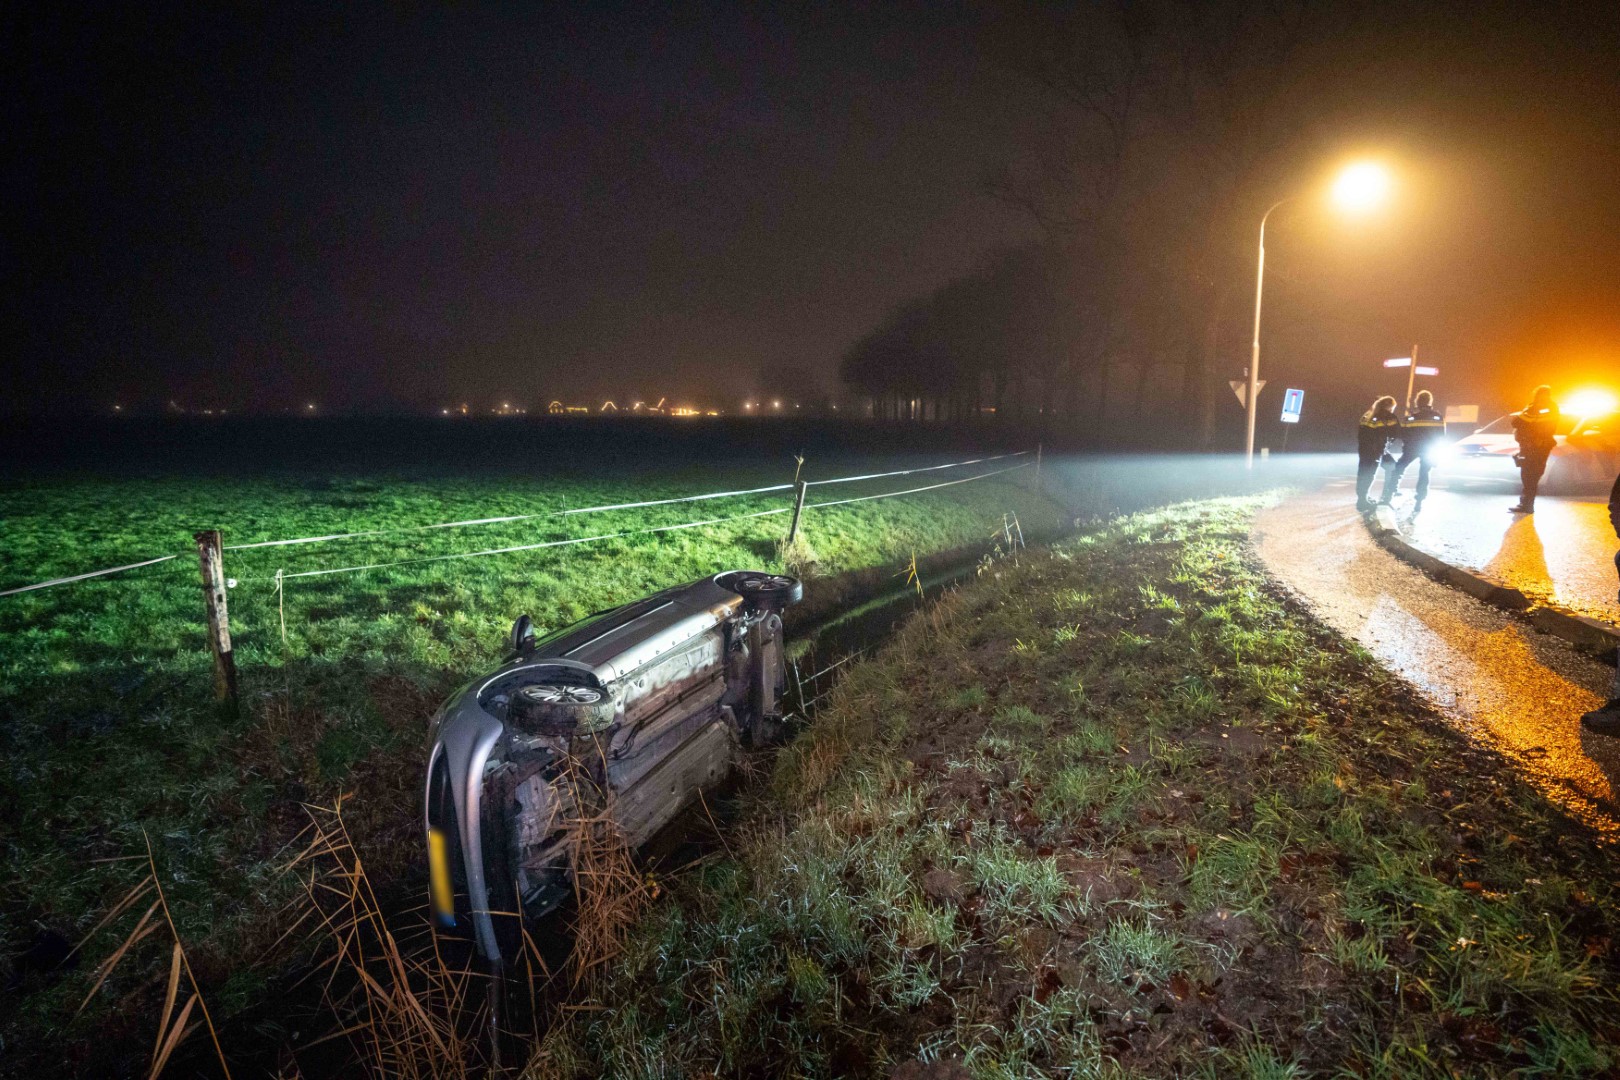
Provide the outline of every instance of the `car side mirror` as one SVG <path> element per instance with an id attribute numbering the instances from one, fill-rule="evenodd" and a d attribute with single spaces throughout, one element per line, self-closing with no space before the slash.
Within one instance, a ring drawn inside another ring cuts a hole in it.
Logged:
<path id="1" fill-rule="evenodd" d="M 518 653 L 523 653 L 533 649 L 535 636 L 532 618 L 525 613 L 515 621 L 510 632 L 510 645 L 513 652 Z"/>

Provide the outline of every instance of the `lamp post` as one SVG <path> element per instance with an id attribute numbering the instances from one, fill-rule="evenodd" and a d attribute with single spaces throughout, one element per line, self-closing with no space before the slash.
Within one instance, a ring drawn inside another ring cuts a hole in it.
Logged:
<path id="1" fill-rule="evenodd" d="M 1252 470 L 1254 463 L 1254 444 L 1259 384 L 1260 334 L 1265 258 L 1265 227 L 1271 213 L 1299 196 L 1289 196 L 1275 202 L 1264 213 L 1260 221 L 1251 361 L 1247 371 L 1245 468 Z M 1382 200 L 1389 186 L 1389 176 L 1381 165 L 1364 162 L 1349 166 L 1340 173 L 1332 186 L 1332 196 L 1342 209 L 1357 212 L 1369 209 Z"/>
<path id="2" fill-rule="evenodd" d="M 1260 330 L 1265 258 L 1265 226 L 1271 212 L 1294 198 L 1291 196 L 1274 202 L 1262 217 L 1259 229 L 1259 235 L 1251 362 L 1248 368 L 1248 375 L 1246 399 L 1247 422 L 1246 445 L 1246 468 L 1252 470 L 1254 459 L 1254 442 L 1257 411 L 1258 381 L 1260 349 Z"/>

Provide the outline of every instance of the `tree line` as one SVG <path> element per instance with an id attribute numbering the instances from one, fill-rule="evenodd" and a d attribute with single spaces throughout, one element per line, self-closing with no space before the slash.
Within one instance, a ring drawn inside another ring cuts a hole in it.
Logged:
<path id="1" fill-rule="evenodd" d="M 984 46 L 1009 77 L 1010 92 L 1047 120 L 1016 160 L 1007 161 L 992 183 L 993 194 L 1039 224 L 1039 242 L 990 257 L 973 272 L 895 308 L 843 355 L 839 374 L 852 389 L 869 397 L 874 416 L 899 421 L 965 421 L 977 418 L 1071 432 L 1128 433 L 1152 425 L 1160 443 L 1167 429 L 1185 446 L 1210 443 L 1225 382 L 1243 371 L 1254 277 L 1255 228 L 1270 198 L 1296 189 L 1338 149 L 1321 136 L 1328 118 L 1367 104 L 1341 78 L 1376 41 L 1360 33 L 1377 14 L 1354 6 L 1322 6 L 1296 0 L 1237 6 L 1168 1 L 1020 11 L 982 24 Z"/>

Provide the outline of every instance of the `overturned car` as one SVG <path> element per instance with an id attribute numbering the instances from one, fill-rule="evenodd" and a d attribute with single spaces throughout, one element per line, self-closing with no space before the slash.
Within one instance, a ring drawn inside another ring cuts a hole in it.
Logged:
<path id="1" fill-rule="evenodd" d="M 513 626 L 510 657 L 498 670 L 465 686 L 436 716 L 425 788 L 431 907 L 440 926 L 470 929 L 479 953 L 497 969 L 509 965 L 520 952 L 523 922 L 552 910 L 568 893 L 577 822 L 606 817 L 630 846 L 640 846 L 729 771 L 739 746 L 763 745 L 780 736 L 786 675 L 781 612 L 803 596 L 799 580 L 766 572 L 739 570 L 704 578 L 595 615 L 538 640 L 526 615 Z"/>

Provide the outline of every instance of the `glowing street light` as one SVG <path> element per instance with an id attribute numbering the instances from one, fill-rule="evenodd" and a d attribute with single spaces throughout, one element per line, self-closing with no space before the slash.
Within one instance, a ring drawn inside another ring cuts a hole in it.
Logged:
<path id="1" fill-rule="evenodd" d="M 1342 170 L 1332 186 L 1332 199 L 1341 210 L 1353 213 L 1363 213 L 1375 208 L 1387 198 L 1391 183 L 1389 173 L 1382 165 L 1372 162 L 1358 162 Z"/>
<path id="2" fill-rule="evenodd" d="M 1353 213 L 1363 213 L 1376 207 L 1384 201 L 1391 186 L 1390 176 L 1383 166 L 1373 162 L 1356 162 L 1341 170 L 1331 187 L 1332 200 L 1342 210 Z M 1283 204 L 1294 200 L 1298 196 L 1290 196 L 1279 200 L 1267 209 L 1260 222 L 1251 362 L 1248 369 L 1246 403 L 1247 413 L 1245 467 L 1252 470 L 1254 461 L 1254 441 L 1259 383 L 1260 328 L 1265 258 L 1265 226 L 1270 214 Z"/>

